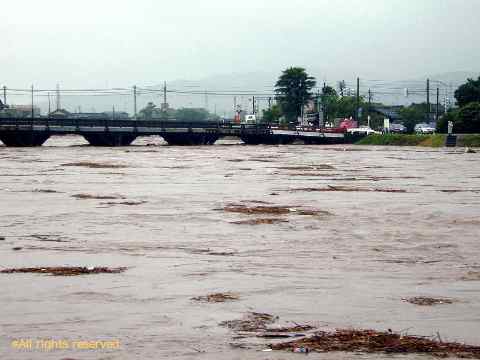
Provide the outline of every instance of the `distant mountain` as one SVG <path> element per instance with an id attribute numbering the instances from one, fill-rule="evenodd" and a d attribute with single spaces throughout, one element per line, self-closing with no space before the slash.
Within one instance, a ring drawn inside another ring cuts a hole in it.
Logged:
<path id="1" fill-rule="evenodd" d="M 172 108 L 190 107 L 199 107 L 206 108 L 212 113 L 216 113 L 221 116 L 232 116 L 234 109 L 234 103 L 241 106 L 244 111 L 252 111 L 252 96 L 246 93 L 256 93 L 256 102 L 260 110 L 267 107 L 269 94 L 272 94 L 279 72 L 273 72 L 237 73 L 216 75 L 197 80 L 176 80 L 167 83 L 167 101 Z M 371 82 L 361 80 L 361 94 L 366 97 L 368 91 L 371 87 L 375 102 L 380 102 L 391 105 L 407 105 L 413 102 L 426 102 L 426 78 L 431 79 L 431 102 L 435 101 L 435 87 L 440 87 L 442 104 L 446 94 L 453 102 L 453 94 L 457 87 L 465 82 L 469 78 L 476 78 L 480 76 L 480 72 L 472 72 L 459 71 L 428 75 L 421 78 L 406 80 L 384 80 L 377 82 Z M 69 97 L 62 94 L 62 106 L 71 111 L 78 111 L 79 106 L 82 112 L 101 111 L 112 111 L 113 106 L 118 111 L 133 113 L 133 96 L 96 96 Z M 159 81 L 158 85 L 148 87 L 159 91 L 152 93 L 140 93 L 137 99 L 138 111 L 151 101 L 160 106 L 163 101 L 163 95 L 161 91 L 163 84 Z M 326 76 L 313 69 L 308 72 L 316 77 L 319 88 L 323 83 Z M 353 89 L 356 81 L 346 77 L 348 87 Z M 48 102 L 40 104 L 44 113 L 48 108 Z M 328 81 L 329 86 L 337 87 L 337 81 Z M 409 96 L 405 97 L 405 89 L 409 89 Z"/>

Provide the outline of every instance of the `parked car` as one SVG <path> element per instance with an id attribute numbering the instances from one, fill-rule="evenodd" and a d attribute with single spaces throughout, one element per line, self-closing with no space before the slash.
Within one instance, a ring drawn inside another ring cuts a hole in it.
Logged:
<path id="1" fill-rule="evenodd" d="M 347 129 L 348 134 L 349 133 L 356 134 L 363 134 L 367 135 L 376 134 L 381 134 L 381 132 L 377 131 L 374 130 L 367 126 L 361 126 L 357 128 L 351 128 Z"/>
<path id="2" fill-rule="evenodd" d="M 436 129 L 432 126 L 429 124 L 425 123 L 416 124 L 414 129 L 416 133 L 421 134 L 432 134 L 434 133 Z"/>
<path id="3" fill-rule="evenodd" d="M 391 133 L 406 133 L 407 131 L 406 127 L 404 125 L 397 123 L 394 123 L 390 124 L 390 129 L 389 129 Z"/>

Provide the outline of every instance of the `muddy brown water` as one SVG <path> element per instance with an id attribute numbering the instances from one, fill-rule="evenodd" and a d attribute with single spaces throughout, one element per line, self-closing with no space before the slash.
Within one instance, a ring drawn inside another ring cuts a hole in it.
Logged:
<path id="1" fill-rule="evenodd" d="M 205 147 L 169 147 L 157 138 L 143 138 L 124 148 L 92 148 L 79 137 L 52 138 L 41 148 L 24 149 L 0 147 L 0 237 L 0 268 L 47 266 L 89 266 L 130 267 L 125 273 L 62 277 L 34 274 L 0 274 L 0 359 L 200 359 L 297 359 L 299 354 L 260 351 L 269 341 L 250 339 L 234 339 L 235 334 L 218 323 L 241 318 L 248 311 L 270 313 L 288 321 L 328 328 L 371 328 L 427 336 L 441 335 L 442 339 L 480 345 L 480 154 L 465 154 L 462 149 L 430 149 L 410 147 L 307 146 L 245 146 L 229 140 Z M 120 348 L 111 350 L 24 350 L 12 348 L 12 341 L 20 339 L 79 341 L 119 340 Z M 262 216 L 286 221 L 254 225 L 261 214 L 246 214 L 221 211 L 228 204 L 287 206 L 291 213 Z M 238 301 L 210 304 L 190 300 L 194 297 L 228 291 L 239 295 Z M 410 304 L 401 299 L 416 296 L 451 298 L 455 302 L 429 307 Z M 330 186 L 369 189 L 399 189 L 407 192 L 345 191 L 298 191 L 309 188 L 325 188 Z M 313 359 L 351 359 L 353 354 L 309 354 Z M 299 209 L 328 211 L 329 216 L 303 216 L 294 213 Z M 391 359 L 389 355 L 356 354 L 359 359 Z M 251 349 L 240 349 L 230 344 L 240 342 Z M 418 354 L 398 358 L 425 359 Z M 112 166 L 85 166 L 86 162 Z M 84 166 L 64 166 L 82 162 Z"/>

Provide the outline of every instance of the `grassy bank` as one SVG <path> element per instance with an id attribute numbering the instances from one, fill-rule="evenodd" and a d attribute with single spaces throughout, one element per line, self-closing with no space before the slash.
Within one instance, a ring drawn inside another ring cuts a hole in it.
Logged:
<path id="1" fill-rule="evenodd" d="M 458 135 L 457 142 L 457 146 L 470 147 L 480 147 L 480 134 L 465 134 L 463 135 Z"/>
<path id="2" fill-rule="evenodd" d="M 446 135 L 444 134 L 419 135 L 415 134 L 411 135 L 401 134 L 376 134 L 365 137 L 355 144 L 362 145 L 375 145 L 398 146 L 414 146 L 437 147 L 442 147 L 445 143 Z"/>

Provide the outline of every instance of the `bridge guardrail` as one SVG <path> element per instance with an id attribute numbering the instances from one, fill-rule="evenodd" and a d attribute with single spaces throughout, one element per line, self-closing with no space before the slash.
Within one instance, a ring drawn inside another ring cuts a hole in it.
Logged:
<path id="1" fill-rule="evenodd" d="M 266 130 L 272 128 L 267 124 L 241 124 L 206 121 L 189 122 L 172 120 L 114 120 L 106 118 L 102 119 L 62 118 L 0 118 L 0 125 L 27 126 L 44 126 L 48 128 L 53 127 L 98 127 L 128 127 L 136 129 L 140 127 L 149 128 L 159 128 L 163 129 L 170 128 L 181 128 L 228 129 L 237 129 L 246 130 L 244 129 Z"/>

